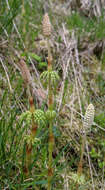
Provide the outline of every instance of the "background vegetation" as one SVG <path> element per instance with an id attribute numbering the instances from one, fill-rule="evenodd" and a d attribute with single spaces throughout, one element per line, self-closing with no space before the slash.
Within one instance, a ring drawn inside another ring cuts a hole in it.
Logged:
<path id="1" fill-rule="evenodd" d="M 52 26 L 52 36 L 50 41 L 53 58 L 53 68 L 59 72 L 60 80 L 57 90 L 55 106 L 57 113 L 57 117 L 53 129 L 55 140 L 55 146 L 53 154 L 53 165 L 55 172 L 52 183 L 52 189 L 61 190 L 72 190 L 79 189 L 92 190 L 104 190 L 105 186 L 105 5 L 104 1 L 89 1 L 76 1 L 61 1 L 51 0 L 47 1 L 41 0 L 1 0 L 0 3 L 1 10 L 0 21 L 0 104 L 0 188 L 12 190 L 25 189 L 45 190 L 47 186 L 48 137 L 48 128 L 38 128 L 37 137 L 38 141 L 34 145 L 33 162 L 30 169 L 31 173 L 29 177 L 25 178 L 23 170 L 25 155 L 25 149 L 24 138 L 29 130 L 25 123 L 20 123 L 19 120 L 21 113 L 29 109 L 29 104 L 25 85 L 18 65 L 20 58 L 24 59 L 30 71 L 36 89 L 40 91 L 41 104 L 36 93 L 34 96 L 34 101 L 35 107 L 45 110 L 47 106 L 46 93 L 41 85 L 39 75 L 47 68 L 47 53 L 46 42 L 42 34 L 42 19 L 45 12 L 47 11 L 51 20 Z M 82 129 L 82 121 L 87 107 L 91 102 L 94 106 L 95 110 L 95 116 L 93 125 L 87 136 L 88 146 L 88 150 L 85 149 L 83 169 L 83 175 L 81 179 L 76 175 L 78 165 L 80 158 L 80 148 Z"/>

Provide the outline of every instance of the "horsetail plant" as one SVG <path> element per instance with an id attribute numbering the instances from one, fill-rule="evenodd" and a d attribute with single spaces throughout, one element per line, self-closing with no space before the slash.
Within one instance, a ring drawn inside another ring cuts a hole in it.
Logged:
<path id="1" fill-rule="evenodd" d="M 47 121 L 48 119 L 49 131 L 49 135 L 48 150 L 49 154 L 48 165 L 48 186 L 47 190 L 51 190 L 51 183 L 53 175 L 53 158 L 52 156 L 54 144 L 53 124 L 53 123 L 56 116 L 56 111 L 54 109 L 54 94 L 57 82 L 58 82 L 59 78 L 59 77 L 56 71 L 53 71 L 52 64 L 53 59 L 52 58 L 50 46 L 49 40 L 51 35 L 51 26 L 48 14 L 47 13 L 44 15 L 43 22 L 43 34 L 46 38 L 47 42 L 48 56 L 48 64 L 47 71 L 44 71 L 41 75 L 40 77 L 42 82 L 43 86 L 48 89 L 48 109 L 46 113 Z"/>
<path id="2" fill-rule="evenodd" d="M 37 128 L 41 126 L 45 126 L 46 124 L 46 118 L 44 112 L 42 110 L 38 109 L 35 110 L 35 108 L 33 103 L 33 99 L 31 96 L 30 101 L 30 110 L 22 113 L 20 117 L 20 120 L 23 121 L 24 119 L 27 125 L 28 126 L 30 127 L 31 125 L 31 132 L 30 134 L 25 136 L 26 146 L 26 161 L 24 170 L 26 175 L 30 174 L 29 173 L 29 169 L 31 164 L 32 154 L 32 148 L 35 143 L 37 139 L 38 138 L 34 138 L 36 137 L 37 129 Z"/>
<path id="3" fill-rule="evenodd" d="M 34 142 L 35 144 L 36 137 L 35 139 L 36 135 L 38 126 L 45 126 L 46 122 L 46 119 L 43 111 L 39 109 L 36 110 L 34 104 L 33 97 L 31 95 L 30 85 L 32 81 L 31 76 L 31 75 L 27 66 L 25 62 L 21 59 L 20 63 L 19 64 L 21 70 L 22 76 L 24 80 L 25 85 L 28 91 L 28 97 L 30 106 L 30 110 L 25 112 L 21 114 L 20 119 L 21 120 L 25 120 L 27 125 L 29 126 L 29 130 L 31 130 L 31 132 L 30 134 L 25 136 L 26 146 L 26 161 L 24 169 L 24 172 L 26 176 L 29 174 L 29 168 L 31 164 L 32 154 L 32 149 Z"/>
<path id="4" fill-rule="evenodd" d="M 92 125 L 94 120 L 94 108 L 93 104 L 89 104 L 89 105 L 86 110 L 85 116 L 84 117 L 83 126 L 84 134 L 82 136 L 81 150 L 80 159 L 78 167 L 77 173 L 80 177 L 82 175 L 83 163 L 83 158 L 84 152 L 86 141 L 86 136 L 88 132 L 89 131 L 90 131 Z"/>

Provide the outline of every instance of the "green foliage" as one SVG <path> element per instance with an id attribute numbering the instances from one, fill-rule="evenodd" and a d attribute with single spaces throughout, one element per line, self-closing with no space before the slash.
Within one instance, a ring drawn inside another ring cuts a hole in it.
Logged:
<path id="1" fill-rule="evenodd" d="M 38 126 L 42 126 L 40 125 L 45 126 L 46 126 L 46 119 L 45 115 L 43 111 L 39 109 L 35 110 L 35 112 L 33 114 L 35 123 L 39 124 L 38 125 Z"/>
<path id="2" fill-rule="evenodd" d="M 79 14 L 80 13 L 74 12 L 72 15 L 67 18 L 67 23 L 68 27 L 70 30 L 74 29 L 76 30 L 78 35 L 86 35 L 86 34 L 91 32 L 92 35 L 89 37 L 93 40 L 94 39 L 104 39 L 105 35 L 105 26 L 104 17 L 102 16 L 99 18 L 89 18 Z"/>
<path id="3" fill-rule="evenodd" d="M 75 173 L 71 173 L 71 177 L 72 181 L 76 184 L 80 184 L 81 185 L 85 183 L 85 176 L 83 175 L 79 176 Z"/>
<path id="4" fill-rule="evenodd" d="M 105 128 L 105 113 L 103 112 L 95 116 L 95 122 L 101 126 L 101 127 Z"/>
<path id="5" fill-rule="evenodd" d="M 40 139 L 38 138 L 34 138 L 34 139 L 29 135 L 25 135 L 24 138 L 25 142 L 29 145 L 36 145 L 38 143 L 39 144 L 40 143 Z"/>
<path id="6" fill-rule="evenodd" d="M 93 162 L 97 162 L 98 163 L 98 167 L 101 169 L 104 168 L 105 164 L 105 161 L 103 156 L 105 153 L 105 140 L 104 139 L 100 140 L 100 138 L 97 144 L 97 148 L 93 147 L 91 151 L 90 152 L 91 158 L 95 161 Z"/>
<path id="7" fill-rule="evenodd" d="M 37 55 L 34 53 L 29 53 L 30 57 L 34 58 L 38 63 L 37 68 L 38 66 L 38 69 L 42 70 L 47 68 L 47 62 L 43 62 L 41 57 Z"/>
<path id="8" fill-rule="evenodd" d="M 6 90 L 3 97 L 1 100 L 2 104 L 0 109 L 4 110 L 0 115 L 1 119 L 0 120 L 0 158 L 0 168 L 2 175 L 0 179 L 0 183 L 2 188 L 6 187 L 9 183 L 9 189 L 13 188 L 13 186 L 15 186 L 12 182 L 11 176 L 15 175 L 14 179 L 16 184 L 18 184 L 18 180 L 16 176 L 16 174 L 20 169 L 19 159 L 20 160 L 21 160 L 22 152 L 21 152 L 23 140 L 22 141 L 25 128 L 21 128 L 20 124 L 17 122 L 16 121 L 16 117 L 18 113 L 18 107 L 14 99 L 12 100 L 11 105 L 9 108 L 8 106 L 6 111 L 4 108 L 5 106 L 5 102 L 8 97 L 9 102 L 10 100 L 7 92 Z M 15 106 L 13 110 L 12 107 L 13 107 L 12 102 Z"/>
<path id="9" fill-rule="evenodd" d="M 101 73 L 99 74 L 98 75 L 96 81 L 97 81 L 100 92 L 101 95 L 104 95 L 105 89 L 105 81 Z"/>
<path id="10" fill-rule="evenodd" d="M 47 70 L 49 71 L 45 71 L 41 74 L 40 78 L 42 82 L 43 86 L 44 84 L 45 89 L 48 85 L 49 80 L 50 80 L 50 84 L 52 88 L 56 88 L 55 87 L 59 79 L 59 77 L 56 71 L 51 71 Z"/>
<path id="11" fill-rule="evenodd" d="M 42 18 L 42 12 L 43 14 L 42 7 L 42 2 L 41 2 L 38 0 L 33 0 L 29 1 L 25 0 L 10 0 L 4 1 L 2 0 L 0 1 L 1 13 L 0 21 L 1 25 L 0 30 L 0 34 L 4 36 L 9 37 L 8 35 L 13 34 L 17 34 L 13 36 L 14 40 L 14 47 L 19 48 L 23 50 L 24 48 L 31 48 L 35 47 L 35 43 L 34 41 L 37 36 L 39 31 L 40 31 L 40 26 Z M 9 41 L 11 41 L 11 38 L 9 38 Z M 39 14 L 39 9 L 40 11 L 40 17 Z M 18 40 L 18 44 L 17 46 L 17 42 Z M 38 25 L 38 27 L 35 26 Z M 25 47 L 24 46 L 25 44 Z"/>
<path id="12" fill-rule="evenodd" d="M 104 39 L 105 37 L 105 23 L 104 16 L 102 16 L 102 18 L 101 16 L 96 24 L 96 27 L 94 32 L 97 32 L 95 34 L 97 39 Z"/>
<path id="13" fill-rule="evenodd" d="M 32 113 L 29 111 L 25 111 L 27 112 L 23 112 L 20 117 L 20 122 L 23 122 L 21 121 L 26 120 L 27 125 L 29 126 L 31 124 L 32 118 Z"/>
<path id="14" fill-rule="evenodd" d="M 91 152 L 90 153 L 91 157 L 94 158 L 98 158 L 99 156 L 100 155 L 96 152 L 95 148 L 92 148 Z"/>
<path id="15" fill-rule="evenodd" d="M 17 1 L 11 0 L 12 1 L 8 0 L 10 9 L 8 9 L 8 6 L 6 1 L 0 1 L 1 13 L 2 15 L 0 19 L 2 27 L 4 27 L 0 29 L 0 34 L 2 34 L 4 30 L 3 29 L 3 28 L 5 29 L 9 32 L 11 32 L 13 25 L 13 21 L 20 12 L 21 2 L 20 0 L 15 0 Z"/>
<path id="16" fill-rule="evenodd" d="M 56 114 L 55 110 L 50 111 L 52 110 L 47 110 L 46 114 L 46 118 L 49 120 L 54 120 L 56 116 Z"/>
<path id="17" fill-rule="evenodd" d="M 69 18 L 68 16 L 67 23 L 70 29 L 76 28 L 80 29 L 81 32 L 84 27 L 85 22 L 84 24 L 84 17 L 82 20 L 82 17 L 77 13 L 73 13 Z"/>
<path id="18" fill-rule="evenodd" d="M 36 60 L 36 61 L 41 62 L 41 57 L 37 55 L 34 53 L 29 53 L 30 56 Z"/>
<path id="19" fill-rule="evenodd" d="M 20 122 L 24 120 L 26 120 L 26 124 L 29 126 L 32 122 L 33 117 L 34 118 L 34 122 L 39 126 L 42 126 L 40 125 L 45 126 L 46 124 L 46 119 L 45 115 L 43 111 L 39 109 L 38 109 L 33 112 L 33 113 L 29 111 L 23 112 L 20 117 Z"/>

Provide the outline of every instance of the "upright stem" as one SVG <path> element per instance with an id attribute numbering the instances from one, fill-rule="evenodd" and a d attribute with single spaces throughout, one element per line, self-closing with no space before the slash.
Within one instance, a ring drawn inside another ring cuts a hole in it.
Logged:
<path id="1" fill-rule="evenodd" d="M 83 168 L 83 158 L 85 146 L 86 139 L 86 135 L 83 135 L 82 138 L 81 150 L 80 159 L 77 172 L 78 175 L 81 176 Z"/>
<path id="2" fill-rule="evenodd" d="M 29 167 L 31 162 L 31 158 L 32 148 L 32 144 L 31 143 L 29 144 L 26 143 L 26 160 L 25 173 L 27 177 L 29 174 Z"/>
<path id="3" fill-rule="evenodd" d="M 49 39 L 47 37 L 47 42 L 48 54 L 48 70 L 52 70 L 52 58 L 50 46 Z"/>
<path id="4" fill-rule="evenodd" d="M 32 123 L 31 134 L 31 138 L 34 139 L 35 138 L 38 126 L 37 125 L 34 121 L 33 113 L 35 110 L 34 101 L 33 103 L 33 98 L 31 97 L 29 101 L 30 101 L 30 111 L 32 114 Z"/>
<path id="5" fill-rule="evenodd" d="M 48 190 L 51 190 L 51 182 L 53 174 L 53 170 L 52 165 L 53 157 L 52 157 L 54 142 L 54 137 L 52 129 L 52 121 L 50 121 L 49 124 L 49 149 L 48 147 L 49 155 L 48 169 Z"/>
<path id="6" fill-rule="evenodd" d="M 25 171 L 27 177 L 29 174 L 29 167 L 31 163 L 32 153 L 32 143 L 30 140 L 30 142 L 28 145 L 26 142 L 26 162 Z M 35 138 L 37 130 L 37 126 L 34 121 L 33 114 L 32 116 L 32 127 L 31 131 L 30 138 L 32 140 Z M 30 113 L 31 111 L 32 115 L 35 110 L 33 99 L 32 97 L 29 98 L 30 108 Z"/>
<path id="7" fill-rule="evenodd" d="M 49 145 L 48 149 L 49 153 L 48 170 L 48 190 L 51 190 L 51 182 L 53 174 L 52 162 L 53 160 L 52 154 L 53 152 L 54 141 L 53 128 L 52 130 L 53 124 L 53 120 L 51 119 L 49 119 Z M 49 77 L 48 86 L 48 108 L 51 112 L 53 109 L 53 93 L 51 85 L 51 80 Z M 50 47 L 49 40 L 47 40 L 48 48 L 48 70 L 52 70 L 52 62 L 51 64 L 52 58 L 50 50 Z"/>

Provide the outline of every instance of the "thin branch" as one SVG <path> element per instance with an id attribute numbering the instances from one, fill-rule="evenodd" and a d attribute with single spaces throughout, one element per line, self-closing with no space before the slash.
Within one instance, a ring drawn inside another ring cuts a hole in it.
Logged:
<path id="1" fill-rule="evenodd" d="M 0 56 L 0 61 L 5 72 L 7 79 L 9 88 L 11 93 L 13 92 L 10 82 L 9 77 L 7 71 L 7 69 L 3 62 L 1 57 Z"/>

